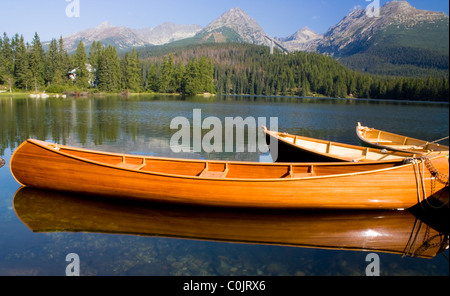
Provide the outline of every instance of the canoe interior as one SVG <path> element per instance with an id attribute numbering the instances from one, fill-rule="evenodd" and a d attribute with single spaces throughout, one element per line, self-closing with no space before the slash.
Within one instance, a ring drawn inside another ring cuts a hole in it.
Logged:
<path id="1" fill-rule="evenodd" d="M 225 179 L 274 179 L 293 178 L 316 177 L 354 173 L 390 168 L 404 164 L 400 161 L 372 163 L 353 165 L 348 164 L 324 163 L 272 164 L 236 162 L 181 160 L 129 155 L 121 155 L 92 151 L 85 151 L 70 147 L 61 146 L 57 148 L 59 152 L 75 157 L 118 168 L 128 169 L 153 173 L 194 177 Z M 51 144 L 47 144 L 50 148 L 55 147 Z"/>
<path id="2" fill-rule="evenodd" d="M 296 147 L 303 150 L 315 153 L 322 156 L 342 161 L 362 162 L 377 161 L 386 161 L 404 159 L 407 157 L 415 157 L 414 153 L 383 151 L 379 149 L 363 147 L 310 138 L 290 134 L 265 130 L 267 134 L 295 148 Z M 280 155 L 286 151 L 279 151 Z"/>
<path id="3" fill-rule="evenodd" d="M 420 153 L 424 153 L 430 151 L 448 151 L 450 147 L 436 143 L 433 143 L 422 140 L 400 135 L 371 128 L 359 125 L 358 126 L 358 135 L 361 140 L 367 144 L 374 146 L 390 148 L 390 149 L 402 151 L 410 151 Z"/>

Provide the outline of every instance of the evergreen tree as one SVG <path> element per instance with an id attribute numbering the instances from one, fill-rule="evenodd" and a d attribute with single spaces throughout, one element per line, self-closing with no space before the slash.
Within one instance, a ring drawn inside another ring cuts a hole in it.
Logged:
<path id="1" fill-rule="evenodd" d="M 95 74 L 93 78 L 94 80 L 94 85 L 98 86 L 98 72 L 100 60 L 103 49 L 103 48 L 100 42 L 98 42 L 94 41 L 91 46 L 91 48 L 89 56 L 89 62 L 92 66 L 92 70 Z"/>
<path id="2" fill-rule="evenodd" d="M 27 50 L 24 40 L 23 35 L 22 35 L 19 40 L 18 44 L 16 48 L 16 55 L 14 67 L 14 74 L 16 86 L 17 88 L 28 90 L 31 85 L 32 81 L 32 74 L 29 65 Z"/>
<path id="3" fill-rule="evenodd" d="M 301 84 L 300 95 L 301 96 L 308 96 L 310 93 L 310 85 L 307 79 L 303 79 Z"/>
<path id="4" fill-rule="evenodd" d="M 11 77 L 13 77 L 14 65 L 14 52 L 9 38 L 5 32 L 2 40 L 0 37 L 0 81 L 11 81 Z"/>
<path id="5" fill-rule="evenodd" d="M 123 84 L 124 82 L 123 88 L 132 91 L 137 92 L 141 91 L 143 82 L 142 81 L 141 68 L 140 64 L 139 57 L 134 47 L 131 54 L 126 53 L 122 61 L 123 65 L 122 67 L 123 75 Z"/>
<path id="6" fill-rule="evenodd" d="M 51 85 L 53 82 L 55 78 L 55 74 L 57 70 L 58 66 L 58 47 L 56 39 L 52 39 L 51 44 L 50 42 L 49 48 L 46 54 L 45 73 L 45 80 L 47 85 Z"/>
<path id="7" fill-rule="evenodd" d="M 201 85 L 199 77 L 199 72 L 197 63 L 192 59 L 191 58 L 186 66 L 186 69 L 182 84 L 182 93 L 186 94 L 187 95 L 195 95 L 201 92 Z"/>
<path id="8" fill-rule="evenodd" d="M 43 48 L 38 34 L 36 32 L 32 41 L 31 51 L 29 59 L 31 75 L 32 75 L 32 82 L 34 90 L 37 91 L 44 85 L 44 78 L 45 56 Z"/>
<path id="9" fill-rule="evenodd" d="M 121 70 L 120 61 L 115 47 L 110 45 L 103 51 L 99 60 L 99 67 L 97 75 L 98 79 L 98 89 L 109 92 L 117 91 L 121 91 Z"/>
<path id="10" fill-rule="evenodd" d="M 94 69 L 98 69 L 100 57 L 102 52 L 102 46 L 100 42 L 98 42 L 94 41 L 91 46 L 89 57 L 89 62 L 92 66 Z"/>
<path id="11" fill-rule="evenodd" d="M 214 66 L 212 60 L 202 56 L 197 62 L 198 73 L 199 77 L 198 76 L 200 87 L 200 91 L 204 92 L 215 93 L 214 80 L 213 81 L 214 70 Z"/>
<path id="12" fill-rule="evenodd" d="M 154 92 L 158 92 L 159 88 L 159 77 L 156 64 L 153 64 L 148 71 L 146 79 L 146 90 L 149 91 Z"/>
<path id="13" fill-rule="evenodd" d="M 84 89 L 89 88 L 90 84 L 89 85 L 90 77 L 90 73 L 87 67 L 87 57 L 85 49 L 84 44 L 81 40 L 78 45 L 75 53 L 73 58 L 73 62 L 76 73 L 75 84 L 78 88 Z"/>
<path id="14" fill-rule="evenodd" d="M 182 88 L 183 79 L 185 72 L 184 66 L 183 65 L 181 61 L 179 61 L 176 65 L 174 69 L 173 76 L 173 81 L 174 87 L 176 92 L 181 92 Z"/>
<path id="15" fill-rule="evenodd" d="M 55 79 L 57 84 L 64 85 L 68 83 L 68 74 L 70 66 L 70 59 L 68 54 L 64 47 L 64 42 L 62 37 L 61 35 L 59 41 L 58 60 L 57 67 L 55 75 Z"/>
<path id="16" fill-rule="evenodd" d="M 161 75 L 159 83 L 160 83 L 159 87 L 159 91 L 162 92 L 167 93 L 171 93 L 175 91 L 174 87 L 175 85 L 173 72 L 174 74 L 174 63 L 173 54 L 170 54 L 169 57 L 164 57 L 162 66 L 161 71 Z"/>

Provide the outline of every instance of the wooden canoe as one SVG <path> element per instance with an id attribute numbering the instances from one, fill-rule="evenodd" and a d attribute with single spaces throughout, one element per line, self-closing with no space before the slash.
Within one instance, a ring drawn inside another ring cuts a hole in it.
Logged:
<path id="1" fill-rule="evenodd" d="M 56 190 L 153 201 L 212 206 L 257 208 L 312 209 L 402 209 L 414 206 L 420 199 L 428 196 L 444 187 L 443 172 L 448 172 L 449 162 L 447 156 L 438 156 L 406 162 L 399 160 L 365 163 L 296 163 L 284 164 L 173 159 L 109 153 L 64 146 L 36 140 L 27 140 L 16 149 L 11 159 L 11 171 L 16 180 L 24 186 Z M 440 182 L 436 182 L 429 170 L 424 168 L 425 162 L 432 168 L 434 176 L 440 171 Z"/>
<path id="2" fill-rule="evenodd" d="M 432 258 L 448 247 L 447 232 L 441 232 L 442 224 L 448 224 L 448 208 L 430 209 L 425 210 L 419 206 L 416 211 L 423 217 L 430 216 L 435 220 L 441 216 L 439 223 L 427 224 L 408 211 L 309 211 L 243 210 L 195 207 L 168 206 L 164 204 L 155 204 L 94 198 L 85 195 L 69 194 L 26 187 L 22 187 L 15 194 L 13 204 L 17 217 L 34 232 L 84 232 L 164 237 L 173 238 L 238 243 L 286 246 L 310 248 L 384 252 L 414 257 Z"/>
<path id="3" fill-rule="evenodd" d="M 435 142 L 430 142 L 423 140 L 413 138 L 392 133 L 364 126 L 358 123 L 356 130 L 357 135 L 363 145 L 383 149 L 387 149 L 392 151 L 407 152 L 414 153 L 418 155 L 426 154 L 432 152 L 449 152 L 449 146 L 441 145 Z"/>
<path id="4" fill-rule="evenodd" d="M 5 164 L 5 160 L 1 158 L 0 159 L 0 168 L 4 166 Z"/>
<path id="5" fill-rule="evenodd" d="M 413 153 L 409 152 L 397 152 L 380 149 L 363 147 L 359 146 L 323 140 L 290 134 L 282 132 L 271 131 L 263 127 L 266 137 L 266 141 L 270 148 L 270 153 L 275 162 L 344 162 L 348 161 L 355 162 L 365 162 L 380 161 L 399 160 L 417 156 Z"/>

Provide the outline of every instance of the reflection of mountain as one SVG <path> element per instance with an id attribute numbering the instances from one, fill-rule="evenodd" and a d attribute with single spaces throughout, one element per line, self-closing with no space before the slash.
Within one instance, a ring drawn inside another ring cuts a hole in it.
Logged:
<path id="1" fill-rule="evenodd" d="M 16 193 L 14 200 L 14 207 L 17 215 L 33 232 L 87 232 L 129 234 L 244 243 L 278 245 L 318 248 L 385 252 L 415 257 L 432 258 L 448 246 L 448 233 L 443 234 L 422 222 L 409 212 L 404 211 L 322 212 L 305 212 L 229 210 L 209 208 L 195 208 L 143 203 L 127 202 L 116 200 L 104 200 L 98 197 L 88 196 L 78 196 L 21 187 Z M 436 215 L 435 211 L 427 214 Z M 445 214 L 448 218 L 448 208 Z"/>

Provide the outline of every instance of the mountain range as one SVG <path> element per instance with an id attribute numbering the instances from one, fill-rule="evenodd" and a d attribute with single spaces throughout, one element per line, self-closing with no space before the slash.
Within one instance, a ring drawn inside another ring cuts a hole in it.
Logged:
<path id="1" fill-rule="evenodd" d="M 224 13 L 204 28 L 198 25 L 179 25 L 171 23 L 165 23 L 153 28 L 135 29 L 113 26 L 107 22 L 64 38 L 66 49 L 70 52 L 74 51 L 79 41 L 84 41 L 86 48 L 94 41 L 99 41 L 104 45 L 113 45 L 120 51 L 126 51 L 138 47 L 152 47 L 160 45 L 170 46 L 174 42 L 186 44 L 238 42 L 269 46 L 272 42 L 283 50 L 315 52 L 332 56 L 340 60 L 346 65 L 357 70 L 381 74 L 420 74 L 423 69 L 434 68 L 442 75 L 448 75 L 449 27 L 449 18 L 445 13 L 421 10 L 415 8 L 405 1 L 393 1 L 385 4 L 381 9 L 378 17 L 366 13 L 365 9 L 360 8 L 352 11 L 324 34 L 319 34 L 306 27 L 285 38 L 273 38 L 268 36 L 259 24 L 240 8 L 234 8 Z"/>
<path id="2" fill-rule="evenodd" d="M 195 36 L 202 28 L 200 25 L 181 25 L 168 22 L 152 28 L 134 29 L 126 27 L 116 27 L 106 21 L 95 27 L 84 30 L 63 38 L 66 50 L 70 53 L 75 51 L 78 44 L 82 40 L 86 47 L 88 47 L 95 41 L 99 41 L 104 45 L 111 45 L 116 47 L 118 51 L 127 51 L 134 47 L 140 47 L 150 45 L 163 45 L 175 41 Z"/>

